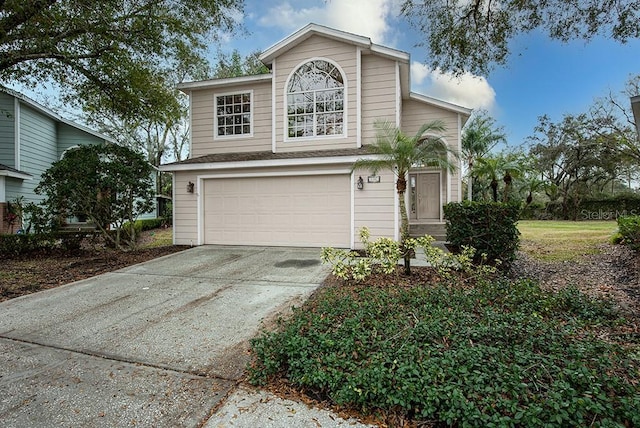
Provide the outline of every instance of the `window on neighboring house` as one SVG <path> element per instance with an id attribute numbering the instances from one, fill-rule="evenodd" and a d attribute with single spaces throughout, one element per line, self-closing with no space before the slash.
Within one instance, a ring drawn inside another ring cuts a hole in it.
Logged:
<path id="1" fill-rule="evenodd" d="M 297 138 L 344 135 L 344 78 L 339 69 L 333 64 L 324 60 L 313 60 L 302 65 L 291 75 L 287 89 L 287 112 L 288 138 Z"/>
<path id="2" fill-rule="evenodd" d="M 239 136 L 247 136 L 252 134 L 252 96 L 251 92 L 244 92 L 242 93 L 215 95 L 216 113 L 216 137 Z"/>

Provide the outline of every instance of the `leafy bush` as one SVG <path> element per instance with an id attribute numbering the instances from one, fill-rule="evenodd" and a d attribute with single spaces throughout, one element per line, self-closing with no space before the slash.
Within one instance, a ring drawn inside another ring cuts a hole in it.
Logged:
<path id="1" fill-rule="evenodd" d="M 49 233 L 29 234 L 5 235 L 0 235 L 0 254 L 7 257 L 13 257 L 38 251 L 48 251 L 61 247 L 62 241 L 58 233 L 53 232 Z"/>
<path id="2" fill-rule="evenodd" d="M 640 381 L 640 362 L 637 339 L 629 346 L 629 338 L 618 332 L 622 322 L 608 302 L 592 300 L 573 288 L 552 294 L 530 281 L 511 282 L 502 279 L 482 282 L 470 287 L 459 287 L 452 281 L 407 288 L 398 287 L 336 286 L 323 288 L 275 332 L 266 332 L 252 341 L 253 361 L 249 368 L 250 382 L 262 385 L 274 377 L 284 377 L 295 387 L 343 406 L 352 406 L 372 415 L 380 408 L 384 413 L 395 412 L 418 421 L 435 422 L 437 426 L 528 426 L 640 426 L 640 396 L 636 387 Z"/>
<path id="3" fill-rule="evenodd" d="M 322 248 L 321 260 L 324 263 L 332 265 L 332 273 L 337 277 L 344 280 L 359 282 L 365 279 L 375 272 L 382 272 L 388 274 L 394 273 L 402 254 L 399 243 L 389 238 L 380 238 L 373 242 L 369 242 L 370 234 L 367 227 L 360 229 L 360 238 L 365 248 L 366 257 L 362 257 L 358 252 L 332 248 L 328 247 Z"/>
<path id="4" fill-rule="evenodd" d="M 618 229 L 620 236 L 620 242 L 630 247 L 635 251 L 640 251 L 640 216 L 629 216 L 627 217 L 620 217 L 617 219 Z"/>
<path id="5" fill-rule="evenodd" d="M 459 248 L 464 246 L 476 248 L 476 261 L 480 261 L 480 257 L 484 254 L 489 262 L 501 261 L 507 267 L 515 258 L 519 243 L 519 233 L 517 226 L 520 210 L 519 206 L 515 204 L 503 203 L 466 201 L 461 203 L 449 203 L 444 206 L 444 212 L 446 220 L 447 241 L 453 246 Z"/>
<path id="6" fill-rule="evenodd" d="M 389 238 L 382 237 L 373 242 L 369 242 L 370 234 L 368 228 L 364 227 L 360 231 L 360 238 L 365 248 L 365 255 L 363 256 L 358 252 L 326 247 L 322 249 L 321 259 L 323 263 L 332 264 L 332 274 L 343 280 L 361 282 L 374 273 L 392 274 L 396 272 L 399 260 L 403 257 L 403 251 L 399 242 Z M 495 273 L 495 269 L 487 266 L 480 267 L 472 264 L 476 251 L 474 248 L 464 246 L 461 254 L 453 254 L 432 246 L 434 238 L 428 235 L 423 237 L 406 239 L 404 246 L 406 250 L 413 251 L 419 247 L 423 249 L 427 262 L 436 269 L 441 276 L 449 277 L 453 271 L 468 273 L 474 272 L 478 275 Z M 486 256 L 482 255 L 481 259 L 486 261 Z"/>

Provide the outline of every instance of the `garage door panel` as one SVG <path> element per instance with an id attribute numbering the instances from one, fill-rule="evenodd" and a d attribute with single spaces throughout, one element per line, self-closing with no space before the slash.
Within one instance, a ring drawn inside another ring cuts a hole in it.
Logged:
<path id="1" fill-rule="evenodd" d="M 312 246 L 325 246 L 348 247 L 350 243 L 350 177 L 346 175 L 333 175 L 209 179 L 204 182 L 204 243 L 209 244 Z"/>

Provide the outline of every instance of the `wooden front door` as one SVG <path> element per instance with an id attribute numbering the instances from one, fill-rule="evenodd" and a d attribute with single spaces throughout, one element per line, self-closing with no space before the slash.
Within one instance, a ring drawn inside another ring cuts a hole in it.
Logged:
<path id="1" fill-rule="evenodd" d="M 440 192 L 440 172 L 434 173 L 421 173 L 417 174 L 417 184 L 416 188 L 417 192 L 417 220 L 440 220 L 440 208 L 441 203 Z"/>

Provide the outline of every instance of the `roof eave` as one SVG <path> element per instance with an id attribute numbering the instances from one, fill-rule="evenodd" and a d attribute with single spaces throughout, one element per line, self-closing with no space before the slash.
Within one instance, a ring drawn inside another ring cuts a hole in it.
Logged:
<path id="1" fill-rule="evenodd" d="M 201 81 L 184 82 L 177 85 L 178 89 L 186 93 L 193 90 L 213 88 L 254 83 L 272 80 L 272 74 L 262 74 L 258 75 L 246 76 L 228 78 L 203 80 Z"/>
<path id="2" fill-rule="evenodd" d="M 413 92 L 409 92 L 409 98 L 413 100 L 430 104 L 468 117 L 470 116 L 473 110 L 469 108 L 461 106 L 441 100 L 437 99 L 421 94 Z"/>
<path id="3" fill-rule="evenodd" d="M 29 174 L 20 172 L 9 171 L 5 170 L 0 170 L 0 176 L 19 179 L 24 180 L 32 180 L 33 176 Z"/>
<path id="4" fill-rule="evenodd" d="M 164 172 L 173 172 L 203 170 L 212 170 L 233 169 L 263 167 L 301 166 L 324 165 L 351 165 L 357 161 L 363 159 L 375 159 L 379 156 L 368 154 L 363 155 L 318 157 L 306 158 L 278 159 L 255 160 L 247 161 L 234 161 L 218 162 L 196 163 L 189 163 L 161 165 L 159 169 Z"/>

